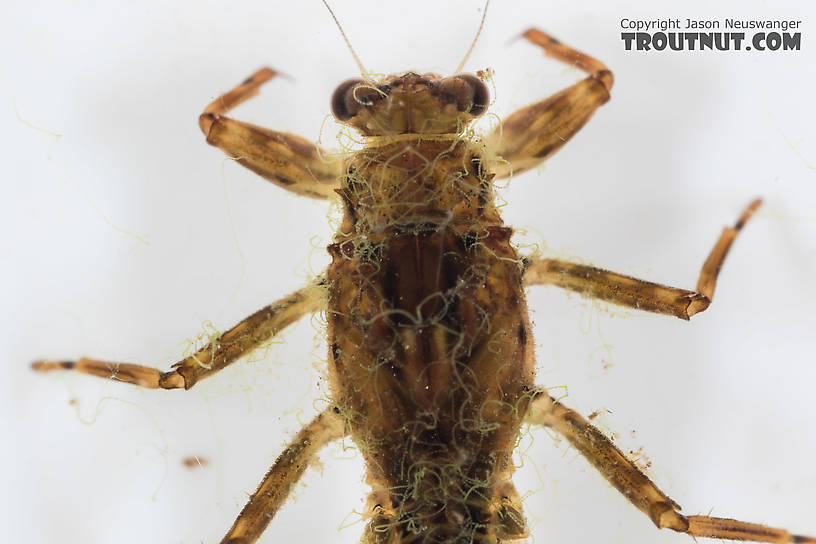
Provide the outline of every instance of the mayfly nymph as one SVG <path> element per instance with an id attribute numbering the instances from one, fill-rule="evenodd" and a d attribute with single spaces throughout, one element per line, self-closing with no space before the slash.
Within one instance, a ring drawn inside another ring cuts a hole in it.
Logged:
<path id="1" fill-rule="evenodd" d="M 69 369 L 151 388 L 185 389 L 233 363 L 305 315 L 326 311 L 332 403 L 290 441 L 223 539 L 222 544 L 253 543 L 259 538 L 319 450 L 329 442 L 349 435 L 364 456 L 371 491 L 367 505 L 368 522 L 362 541 L 369 544 L 494 543 L 520 540 L 529 536 L 521 501 L 513 485 L 511 456 L 523 422 L 548 427 L 565 437 L 615 487 L 658 526 L 698 537 L 780 543 L 816 543 L 816 539 L 757 524 L 700 515 L 687 515 L 596 427 L 535 384 L 534 351 L 524 288 L 533 285 L 552 285 L 624 306 L 688 319 L 709 307 L 722 263 L 737 235 L 761 202 L 750 202 L 732 228 L 726 227 L 703 265 L 695 291 L 669 287 L 558 259 L 521 257 L 511 243 L 512 229 L 504 225 L 494 198 L 493 181 L 532 169 L 557 152 L 609 99 L 614 79 L 606 65 L 532 28 L 522 35 L 549 56 L 583 70 L 588 76 L 568 88 L 513 113 L 481 140 L 471 133 L 471 121 L 485 113 L 490 102 L 487 86 L 475 75 L 458 72 L 449 77 L 408 72 L 375 80 L 364 76 L 341 84 L 330 99 L 334 117 L 362 134 L 363 148 L 347 156 L 329 154 L 302 137 L 235 120 L 225 115 L 278 73 L 265 67 L 207 106 L 198 122 L 208 142 L 282 189 L 315 199 L 341 198 L 344 217 L 328 249 L 332 261 L 326 272 L 305 287 L 257 311 L 166 372 L 146 366 L 89 359 L 34 362 L 36 371 Z"/>

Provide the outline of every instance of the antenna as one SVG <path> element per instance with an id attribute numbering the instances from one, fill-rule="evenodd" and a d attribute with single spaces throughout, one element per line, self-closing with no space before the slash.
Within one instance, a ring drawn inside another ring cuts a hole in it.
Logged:
<path id="1" fill-rule="evenodd" d="M 366 78 L 368 73 L 350 43 L 338 20 L 333 11 L 329 5 L 326 0 L 322 0 L 324 4 L 330 13 L 336 24 L 360 70 L 362 76 Z"/>
<path id="2" fill-rule="evenodd" d="M 467 52 L 461 62 L 457 67 L 454 73 L 459 73 L 463 68 L 470 55 L 471 54 L 480 35 L 484 26 L 487 10 L 489 4 L 489 0 L 486 0 L 481 21 L 476 35 Z"/>

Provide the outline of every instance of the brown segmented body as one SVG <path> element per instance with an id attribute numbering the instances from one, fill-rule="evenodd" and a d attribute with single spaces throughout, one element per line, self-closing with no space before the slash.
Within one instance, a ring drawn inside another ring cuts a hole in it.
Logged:
<path id="1" fill-rule="evenodd" d="M 395 520 L 394 536 L 411 542 L 411 525 L 426 528 L 422 536 L 429 542 L 510 533 L 515 528 L 500 507 L 516 496 L 509 479 L 512 472 L 511 456 L 533 383 L 534 363 L 529 321 L 522 285 L 520 259 L 510 243 L 511 230 L 503 225 L 493 202 L 493 193 L 478 145 L 458 138 L 428 139 L 415 135 L 379 146 L 369 146 L 351 159 L 341 193 L 345 204 L 345 219 L 329 250 L 333 259 L 328 271 L 330 289 L 328 313 L 331 379 L 335 402 L 345 414 L 354 440 L 359 444 L 367 462 L 373 506 L 379 504 L 385 517 Z"/>

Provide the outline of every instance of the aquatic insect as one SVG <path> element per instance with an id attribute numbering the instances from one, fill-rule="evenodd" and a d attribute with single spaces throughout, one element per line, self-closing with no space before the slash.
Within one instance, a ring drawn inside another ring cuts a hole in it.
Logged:
<path id="1" fill-rule="evenodd" d="M 583 66 L 589 77 L 552 98 L 510 116 L 484 146 L 464 137 L 468 120 L 482 111 L 488 100 L 484 86 L 473 76 L 436 77 L 407 74 L 376 82 L 359 81 L 340 86 L 333 100 L 335 115 L 367 133 L 367 147 L 343 164 L 323 161 L 308 141 L 239 123 L 224 114 L 275 74 L 264 69 L 208 107 L 200 122 L 208 140 L 280 186 L 315 198 L 341 190 L 347 219 L 330 250 L 334 261 L 325 278 L 251 316 L 170 372 L 86 359 L 37 363 L 38 370 L 69 368 L 150 387 L 188 388 L 202 378 L 226 366 L 300 316 L 327 306 L 331 349 L 329 359 L 337 404 L 309 424 L 284 452 L 224 541 L 249 543 L 259 535 L 320 444 L 349 432 L 367 457 L 372 488 L 368 541 L 509 541 L 526 535 L 521 507 L 510 482 L 509 454 L 523 418 L 558 430 L 595 463 L 604 475 L 657 523 L 696 534 L 755 539 L 761 529 L 776 541 L 791 540 L 782 532 L 698 516 L 683 517 L 605 437 L 534 384 L 530 333 L 521 284 L 549 283 L 625 305 L 686 318 L 708 306 L 719 266 L 734 236 L 756 206 L 750 205 L 735 228 L 726 230 L 703 269 L 697 292 L 665 288 L 584 266 L 549 260 L 526 260 L 518 256 L 492 202 L 491 174 L 501 177 L 534 166 L 555 152 L 608 98 L 613 79 L 601 64 L 531 29 L 524 36 L 556 58 Z"/>

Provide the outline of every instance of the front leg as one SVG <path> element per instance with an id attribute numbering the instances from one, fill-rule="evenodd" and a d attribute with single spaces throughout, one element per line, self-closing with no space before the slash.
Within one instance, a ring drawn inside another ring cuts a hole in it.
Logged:
<path id="1" fill-rule="evenodd" d="M 687 320 L 692 316 L 707 309 L 713 298 L 719 271 L 734 241 L 744 225 L 761 205 L 761 200 L 757 199 L 747 206 L 733 227 L 726 227 L 712 249 L 701 270 L 695 291 L 674 288 L 622 275 L 594 267 L 552 259 L 534 259 L 526 262 L 524 279 L 525 285 L 554 285 L 589 297 L 640 310 L 671 315 Z"/>
<path id="2" fill-rule="evenodd" d="M 262 68 L 232 90 L 220 96 L 207 106 L 199 119 L 199 125 L 209 143 L 221 149 L 238 162 L 266 179 L 296 194 L 322 199 L 332 196 L 338 186 L 338 177 L 341 171 L 341 161 L 325 152 L 306 139 L 293 134 L 274 131 L 227 117 L 223 115 L 239 104 L 258 94 L 258 88 L 278 74 L 270 68 Z"/>
<path id="3" fill-rule="evenodd" d="M 494 150 L 499 159 L 492 169 L 499 178 L 523 172 L 536 166 L 560 149 L 592 116 L 596 109 L 608 101 L 614 80 L 612 74 L 603 63 L 562 43 L 537 29 L 529 29 L 522 36 L 544 50 L 545 55 L 579 68 L 590 75 L 581 81 L 543 100 L 512 113 L 486 139 L 489 148 Z"/>

